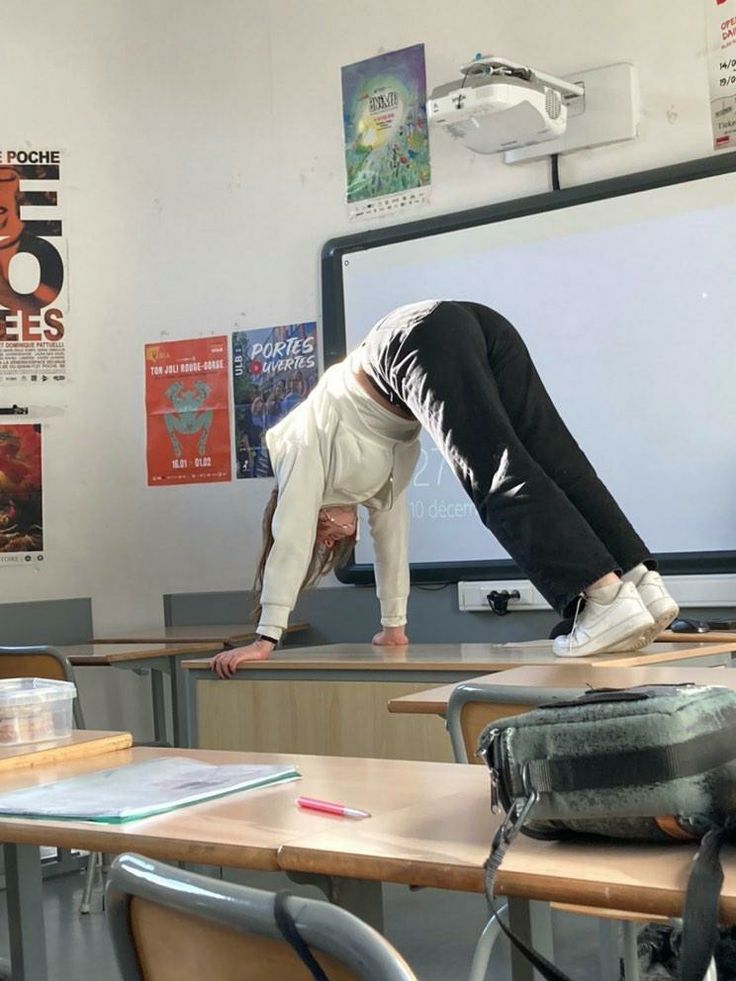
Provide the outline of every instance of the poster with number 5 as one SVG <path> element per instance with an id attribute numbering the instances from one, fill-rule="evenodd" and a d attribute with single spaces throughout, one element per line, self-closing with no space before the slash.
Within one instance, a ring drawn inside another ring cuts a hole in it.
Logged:
<path id="1" fill-rule="evenodd" d="M 19 384 L 64 382 L 68 378 L 65 340 L 68 293 L 65 283 L 66 250 L 59 197 L 61 154 L 59 150 L 29 148 L 17 149 L 0 148 L 0 383 Z"/>

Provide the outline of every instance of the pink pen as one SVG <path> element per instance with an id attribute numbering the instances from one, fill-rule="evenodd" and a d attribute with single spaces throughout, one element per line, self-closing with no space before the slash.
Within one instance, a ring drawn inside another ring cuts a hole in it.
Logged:
<path id="1" fill-rule="evenodd" d="M 364 810 L 345 806 L 339 803 L 331 802 L 302 796 L 298 796 L 296 802 L 299 807 L 320 812 L 334 814 L 346 817 L 357 818 L 365 818 L 372 817 L 370 813 Z"/>

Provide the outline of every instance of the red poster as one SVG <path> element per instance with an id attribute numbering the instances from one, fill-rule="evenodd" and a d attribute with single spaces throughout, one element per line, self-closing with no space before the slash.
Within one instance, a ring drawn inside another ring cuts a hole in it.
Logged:
<path id="1" fill-rule="evenodd" d="M 229 424 L 227 339 L 223 336 L 145 345 L 148 486 L 227 481 L 231 476 L 230 435 Z"/>
<path id="2" fill-rule="evenodd" d="M 0 567 L 43 561 L 44 538 L 43 521 L 41 428 L 40 424 L 1 424 L 0 429 Z"/>

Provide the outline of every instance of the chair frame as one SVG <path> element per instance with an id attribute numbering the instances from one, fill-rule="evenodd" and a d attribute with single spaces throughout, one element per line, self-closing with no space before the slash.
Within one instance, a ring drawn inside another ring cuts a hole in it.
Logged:
<path id="1" fill-rule="evenodd" d="M 106 889 L 106 912 L 114 949 L 124 981 L 144 981 L 130 927 L 130 902 L 136 897 L 180 913 L 191 915 L 229 929 L 238 934 L 265 937 L 285 942 L 274 918 L 274 893 L 212 878 L 161 863 L 133 853 L 123 853 L 115 858 L 110 868 Z M 395 949 L 375 930 L 347 911 L 324 901 L 295 895 L 287 897 L 286 906 L 305 942 L 315 950 L 332 956 L 367 981 L 417 981 L 416 976 Z"/>
<path id="2" fill-rule="evenodd" d="M 454 689 L 448 702 L 446 718 L 446 723 L 455 762 L 466 763 L 474 762 L 469 756 L 463 730 L 462 717 L 465 706 L 470 703 L 492 702 L 494 706 L 510 705 L 517 709 L 530 710 L 542 703 L 557 699 L 571 700 L 582 694 L 586 689 L 580 686 L 567 689 L 538 687 L 480 684 L 471 682 L 459 683 Z M 499 711 L 497 718 L 503 717 L 503 713 Z M 508 714 L 517 714 L 511 710 Z"/>
<path id="3" fill-rule="evenodd" d="M 67 658 L 57 649 L 51 646 L 43 645 L 36 646 L 0 646 L 0 656 L 47 656 L 58 662 L 65 681 L 70 682 L 76 685 L 76 681 L 72 667 Z M 79 729 L 85 729 L 86 727 L 79 697 L 76 691 L 73 706 L 73 715 L 75 727 Z"/>

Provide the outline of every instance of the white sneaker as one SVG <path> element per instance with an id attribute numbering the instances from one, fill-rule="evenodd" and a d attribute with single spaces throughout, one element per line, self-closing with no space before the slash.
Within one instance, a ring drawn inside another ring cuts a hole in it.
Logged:
<path id="1" fill-rule="evenodd" d="M 636 588 L 644 604 L 655 622 L 649 631 L 646 643 L 653 641 L 677 616 L 679 612 L 679 607 L 667 590 L 660 574 L 654 570 L 647 570 L 637 581 L 627 580 L 631 582 L 635 582 Z M 618 646 L 611 651 L 627 650 L 626 647 Z"/>
<path id="2" fill-rule="evenodd" d="M 648 570 L 641 578 L 636 585 L 637 590 L 648 611 L 652 616 L 659 630 L 665 629 L 677 616 L 679 612 L 679 606 L 667 590 L 660 574 L 653 570 Z"/>
<path id="3" fill-rule="evenodd" d="M 622 650 L 637 650 L 648 642 L 655 621 L 647 609 L 633 582 L 622 582 L 614 599 L 605 605 L 587 597 L 584 608 L 577 619 L 570 634 L 557 637 L 553 642 L 554 654 L 561 657 L 581 657 L 615 649 Z"/>

